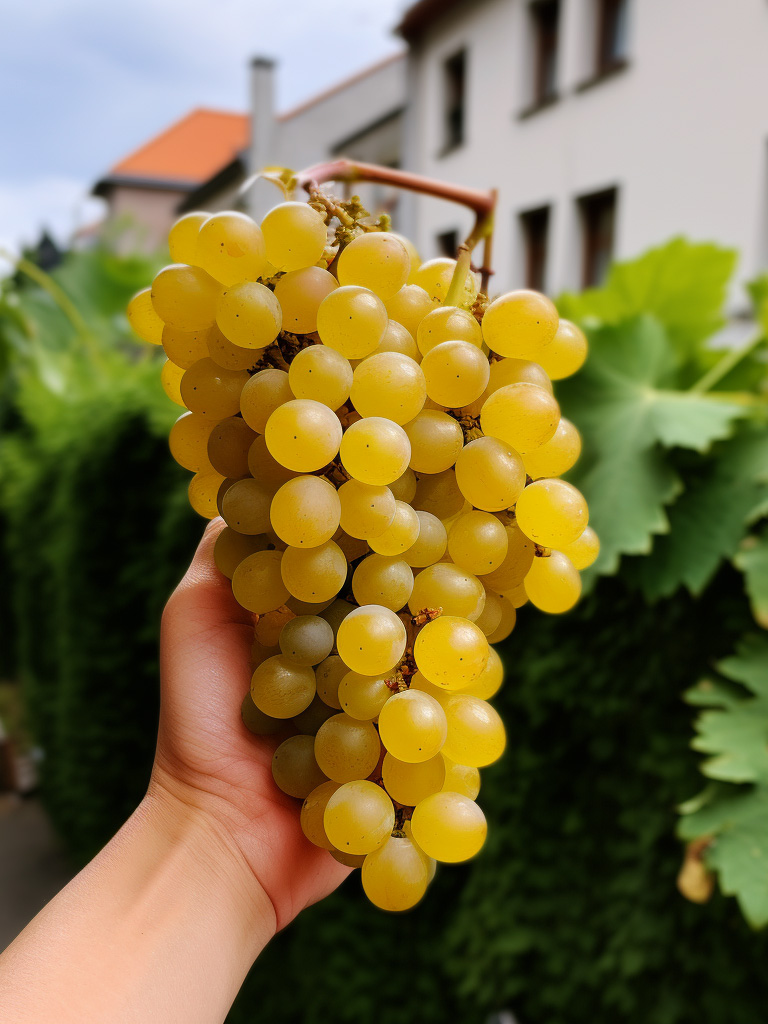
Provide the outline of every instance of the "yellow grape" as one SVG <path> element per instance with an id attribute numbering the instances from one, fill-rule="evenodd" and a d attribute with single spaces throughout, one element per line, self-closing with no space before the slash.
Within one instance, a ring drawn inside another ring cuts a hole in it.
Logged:
<path id="1" fill-rule="evenodd" d="M 440 405 L 452 408 L 459 408 L 470 404 L 482 395 L 488 383 L 490 371 L 487 357 L 480 348 L 466 341 L 453 340 L 442 342 L 429 350 L 424 356 L 421 366 L 426 383 L 426 392 L 431 399 Z"/>
<path id="2" fill-rule="evenodd" d="M 245 421 L 251 428 L 259 433 L 264 433 L 268 419 L 275 409 L 294 398 L 289 382 L 289 374 L 279 368 L 268 368 L 258 372 L 249 378 L 243 387 L 240 397 L 240 410 Z"/>
<path id="3" fill-rule="evenodd" d="M 348 360 L 334 349 L 321 345 L 312 345 L 300 351 L 293 360 L 290 366 L 288 376 L 291 389 L 296 398 L 313 399 L 336 411 L 349 397 L 353 381 L 353 372 Z"/>
<path id="4" fill-rule="evenodd" d="M 332 538 L 339 526 L 340 512 L 340 500 L 335 487 L 325 478 L 312 475 L 302 475 L 288 481 L 279 488 L 273 497 L 270 512 L 271 525 L 276 534 L 290 546 L 312 548 L 323 544 Z"/>
<path id="5" fill-rule="evenodd" d="M 300 814 L 300 824 L 303 832 L 307 839 L 315 845 L 323 849 L 332 850 L 332 845 L 325 832 L 324 821 L 324 814 L 330 797 L 340 788 L 340 784 L 328 780 L 316 787 L 306 798 L 303 803 Z"/>
<path id="6" fill-rule="evenodd" d="M 463 693 L 454 695 L 444 704 L 447 723 L 447 735 L 443 749 L 446 757 L 457 763 L 478 768 L 491 764 L 500 758 L 506 746 L 506 736 L 503 723 L 498 713 L 485 699 Z"/>
<path id="7" fill-rule="evenodd" d="M 478 768 L 458 764 L 452 761 L 443 754 L 441 754 L 445 767 L 445 780 L 441 788 L 445 791 L 458 793 L 474 801 L 480 790 L 480 774 Z"/>
<path id="8" fill-rule="evenodd" d="M 381 341 L 372 354 L 383 352 L 398 352 L 411 358 L 420 364 L 422 357 L 417 345 L 409 331 L 395 320 L 389 319 Z"/>
<path id="9" fill-rule="evenodd" d="M 229 527 L 242 534 L 257 535 L 264 533 L 270 529 L 270 509 L 273 493 L 273 488 L 249 477 L 235 481 L 229 486 L 221 501 L 221 515 Z"/>
<path id="10" fill-rule="evenodd" d="M 254 349 L 262 349 L 274 342 L 282 328 L 282 312 L 278 301 L 271 290 L 261 283 L 250 281 L 244 281 L 222 290 L 216 309 L 216 323 L 227 339 L 237 346 Z"/>
<path id="11" fill-rule="evenodd" d="M 338 494 L 340 501 L 340 523 L 342 528 L 349 536 L 365 540 L 381 535 L 393 522 L 397 506 L 396 501 L 390 489 L 383 485 L 372 485 L 353 479 L 343 484 L 339 489 Z"/>
<path id="12" fill-rule="evenodd" d="M 414 657 L 419 670 L 431 683 L 449 689 L 461 689 L 467 686 L 483 672 L 489 657 L 489 646 L 484 634 L 473 622 L 461 617 L 444 614 L 425 625 L 418 634 L 414 647 Z"/>
<path id="13" fill-rule="evenodd" d="M 322 342 L 348 359 L 361 359 L 373 352 L 382 340 L 388 323 L 387 313 L 381 299 L 368 289 L 348 284 L 333 291 L 320 304 L 317 315 L 317 330 Z"/>
<path id="14" fill-rule="evenodd" d="M 525 591 L 524 582 L 503 591 L 503 599 L 511 604 L 513 608 L 517 609 L 523 606 L 529 601 Z M 497 642 L 493 640 L 489 642 Z"/>
<path id="15" fill-rule="evenodd" d="M 334 710 L 323 702 L 317 694 L 307 709 L 291 719 L 292 723 L 298 731 L 305 735 L 315 736 L 321 725 L 334 714 Z"/>
<path id="16" fill-rule="evenodd" d="M 401 558 L 374 553 L 363 559 L 356 567 L 352 579 L 353 594 L 359 605 L 370 604 L 380 604 L 394 611 L 401 609 L 407 602 L 413 588 L 413 574 L 409 565 Z"/>
<path id="17" fill-rule="evenodd" d="M 297 399 L 282 404 L 270 414 L 264 433 L 268 449 L 278 462 L 292 470 L 310 473 L 327 465 L 336 457 L 342 437 L 342 427 L 337 417 L 327 406 L 313 400 Z"/>
<path id="18" fill-rule="evenodd" d="M 330 707 L 340 710 L 341 706 L 338 694 L 340 683 L 346 674 L 348 670 L 342 659 L 337 655 L 329 655 L 316 667 L 316 682 L 318 694 L 323 701 Z"/>
<path id="19" fill-rule="evenodd" d="M 354 609 L 354 605 L 342 599 L 336 599 L 330 603 L 328 607 L 321 613 L 323 618 L 327 620 L 332 628 L 335 636 L 341 623 Z"/>
<path id="20" fill-rule="evenodd" d="M 252 672 L 261 664 L 269 658 L 280 653 L 279 648 L 275 647 L 269 648 L 265 647 L 258 641 L 254 639 L 251 648 L 249 661 Z M 283 722 L 281 727 L 285 729 L 285 723 Z"/>
<path id="21" fill-rule="evenodd" d="M 354 855 L 345 853 L 334 848 L 330 852 L 334 860 L 350 868 L 361 869 L 365 860 L 365 855 Z"/>
<path id="22" fill-rule="evenodd" d="M 420 901 L 426 891 L 429 880 L 429 870 L 426 860 L 416 845 L 404 836 L 393 835 L 380 847 L 367 855 L 361 869 L 361 880 L 365 894 L 374 906 L 386 911 L 401 912 L 412 908 Z"/>
<path id="23" fill-rule="evenodd" d="M 516 509 L 516 521 L 523 533 L 533 541 L 545 547 L 561 548 L 576 541 L 588 524 L 588 507 L 583 495 L 572 485 L 560 479 L 544 479 L 533 482 L 524 489 L 517 502 Z"/>
<path id="24" fill-rule="evenodd" d="M 393 691 L 387 684 L 386 679 L 379 676 L 368 677 L 355 672 L 346 672 L 339 685 L 338 696 L 341 707 L 347 715 L 357 720 L 370 721 L 379 715 L 384 705 L 392 695 Z"/>
<path id="25" fill-rule="evenodd" d="M 394 808 L 390 799 L 384 791 L 374 783 L 360 779 L 347 782 L 330 797 L 324 814 L 324 825 L 327 836 L 335 847 L 345 853 L 356 855 L 370 853 L 381 845 L 391 833 L 394 827 Z M 372 726 L 366 726 L 376 734 Z"/>
<path id="26" fill-rule="evenodd" d="M 220 366 L 230 370 L 248 370 L 253 369 L 261 357 L 263 349 L 246 348 L 233 344 L 222 332 L 218 326 L 214 325 L 207 331 L 207 353 L 213 361 Z"/>
<path id="27" fill-rule="evenodd" d="M 410 267 L 408 281 L 411 284 L 413 275 L 422 262 L 417 249 L 413 242 L 405 236 L 398 233 L 392 232 L 393 236 L 402 242 L 408 254 L 410 262 Z"/>
<path id="28" fill-rule="evenodd" d="M 441 519 L 445 520 L 457 514 L 462 508 L 465 502 L 464 496 L 459 488 L 456 474 L 452 468 L 441 473 L 424 475 L 418 481 L 416 492 L 412 500 L 414 509 L 429 512 Z"/>
<path id="29" fill-rule="evenodd" d="M 335 782 L 344 783 L 364 779 L 374 771 L 378 762 L 381 748 L 378 734 L 371 722 L 355 720 L 343 712 L 330 717 L 319 729 L 315 739 L 315 754 L 322 771 Z"/>
<path id="30" fill-rule="evenodd" d="M 169 232 L 168 241 L 170 256 L 173 263 L 184 263 L 197 266 L 197 249 L 199 230 L 202 223 L 209 218 L 210 214 L 206 212 L 194 211 L 182 216 L 174 223 Z"/>
<path id="31" fill-rule="evenodd" d="M 577 461 L 581 452 L 581 437 L 575 426 L 562 416 L 553 437 L 540 447 L 524 455 L 523 460 L 527 474 L 533 479 L 559 476 L 571 468 Z"/>
<path id="32" fill-rule="evenodd" d="M 420 413 L 426 398 L 426 385 L 421 366 L 408 356 L 394 352 L 380 352 L 369 356 L 361 361 L 355 369 L 349 398 L 362 417 L 385 417 L 401 425 L 407 423 Z"/>
<path id="33" fill-rule="evenodd" d="M 347 560 L 338 545 L 332 541 L 328 541 L 318 546 L 311 548 L 288 547 L 283 554 L 281 569 L 283 580 L 290 593 L 300 600 L 316 603 L 333 598 L 339 591 L 345 582 L 347 573 Z"/>
<path id="34" fill-rule="evenodd" d="M 484 575 L 483 584 L 487 587 L 497 592 L 503 592 L 521 584 L 530 568 L 534 555 L 534 543 L 523 534 L 516 522 L 512 522 L 505 526 L 508 542 L 507 554 L 502 565 L 491 573 Z"/>
<path id="35" fill-rule="evenodd" d="M 452 692 L 440 686 L 436 686 L 427 680 L 421 673 L 417 671 L 411 677 L 409 683 L 409 689 L 416 691 L 420 691 L 428 694 L 444 707 L 445 703 Z"/>
<path id="36" fill-rule="evenodd" d="M 412 834 L 416 842 L 426 855 L 442 862 L 460 862 L 475 856 L 483 846 L 487 831 L 487 825 L 482 810 L 469 798 L 459 793 L 442 791 L 424 799 L 416 806 L 411 819 Z"/>
<path id="37" fill-rule="evenodd" d="M 413 276 L 415 284 L 422 287 L 434 299 L 444 302 L 448 292 L 456 265 L 456 260 L 446 257 L 438 257 L 421 264 L 418 270 Z M 461 305 L 471 305 L 477 294 L 477 280 L 474 274 L 467 273 L 463 291 Z"/>
<path id="38" fill-rule="evenodd" d="M 291 271 L 313 266 L 321 259 L 326 245 L 327 230 L 323 217 L 305 202 L 284 202 L 271 209 L 264 218 L 261 225 L 266 248 L 266 258 L 276 270 Z"/>
<path id="39" fill-rule="evenodd" d="M 425 568 L 415 577 L 413 590 L 409 602 L 409 608 L 414 615 L 424 610 L 442 608 L 445 615 L 473 619 L 481 614 L 485 601 L 485 591 L 481 582 L 472 574 L 451 563 L 438 562 Z"/>
<path id="40" fill-rule="evenodd" d="M 226 477 L 238 478 L 247 476 L 249 472 L 248 459 L 250 448 L 257 435 L 245 422 L 241 417 L 233 415 L 218 422 L 213 428 L 208 439 L 208 458 L 214 469 Z"/>
<path id="41" fill-rule="evenodd" d="M 182 331 L 169 326 L 164 326 L 162 332 L 162 345 L 167 358 L 183 369 L 187 369 L 200 359 L 209 356 L 208 341 L 208 336 L 210 329 L 195 331 Z"/>
<path id="42" fill-rule="evenodd" d="M 196 250 L 196 262 L 218 281 L 228 287 L 242 281 L 254 281 L 262 276 L 267 267 L 264 240 L 260 227 L 246 214 L 234 211 L 228 211 L 213 214 L 200 225 Z"/>
<path id="43" fill-rule="evenodd" d="M 154 309 L 164 324 L 186 331 L 194 331 L 211 327 L 215 323 L 217 302 L 221 288 L 218 282 L 200 268 L 178 264 L 172 264 L 162 269 L 154 278 L 151 288 L 151 298 Z"/>
<path id="44" fill-rule="evenodd" d="M 552 380 L 559 380 L 570 376 L 577 372 L 585 362 L 588 351 L 588 345 L 586 337 L 579 327 L 567 320 L 561 319 L 553 340 L 542 349 L 541 364 Z"/>
<path id="45" fill-rule="evenodd" d="M 372 550 L 381 555 L 399 555 L 408 550 L 418 538 L 420 523 L 417 512 L 408 504 L 404 502 L 396 501 L 395 513 L 391 525 L 384 531 L 375 537 L 369 538 L 368 542 Z"/>
<path id="46" fill-rule="evenodd" d="M 468 415 L 479 417 L 486 399 L 494 392 L 507 385 L 517 383 L 531 383 L 543 388 L 551 394 L 554 390 L 550 379 L 544 370 L 538 363 L 526 360 L 511 358 L 499 358 L 491 362 L 490 367 L 489 383 L 481 397 L 462 411 Z"/>
<path id="47" fill-rule="evenodd" d="M 288 795 L 303 800 L 320 785 L 328 780 L 317 764 L 314 752 L 314 736 L 298 734 L 287 738 L 275 750 L 272 760 L 272 776 L 279 789 Z"/>
<path id="48" fill-rule="evenodd" d="M 408 689 L 391 697 L 381 709 L 378 722 L 380 739 L 386 750 L 401 761 L 415 763 L 428 760 L 439 753 L 446 739 L 447 733 L 446 715 L 441 704 L 427 693 Z"/>
<path id="49" fill-rule="evenodd" d="M 492 591 L 486 590 L 486 595 L 485 602 L 482 613 L 474 620 L 476 624 L 488 638 L 497 629 L 501 622 L 503 606 L 501 597 Z"/>
<path id="50" fill-rule="evenodd" d="M 315 676 L 311 668 L 297 665 L 281 655 L 276 655 L 269 658 L 256 667 L 251 680 L 251 696 L 255 705 L 266 714 L 279 719 L 287 719 L 304 711 L 310 704 L 315 694 Z M 259 555 L 269 554 L 260 551 Z"/>
<path id="51" fill-rule="evenodd" d="M 384 301 L 388 317 L 400 324 L 415 338 L 420 323 L 427 314 L 435 308 L 437 304 L 424 289 L 415 284 L 407 284 L 393 296 Z"/>
<path id="52" fill-rule="evenodd" d="M 441 790 L 446 779 L 445 759 L 439 754 L 419 762 L 408 762 L 400 760 L 387 751 L 382 764 L 382 778 L 386 789 L 392 799 L 406 806 L 415 806 L 423 799 L 432 794 Z"/>
<path id="53" fill-rule="evenodd" d="M 214 471 L 196 473 L 188 485 L 188 496 L 190 504 L 196 513 L 207 519 L 213 519 L 218 515 L 217 502 L 217 493 L 224 478 Z"/>
<path id="54" fill-rule="evenodd" d="M 259 434 L 253 442 L 248 453 L 248 468 L 251 475 L 261 483 L 272 486 L 275 491 L 279 485 L 296 476 L 295 472 L 280 465 L 269 452 L 263 434 Z"/>
<path id="55" fill-rule="evenodd" d="M 405 650 L 406 632 L 404 624 L 392 610 L 379 605 L 366 605 L 353 610 L 340 624 L 337 635 L 337 647 L 339 654 L 349 669 L 364 675 L 377 675 L 388 672 L 398 664 Z"/>
<path id="56" fill-rule="evenodd" d="M 455 306 L 442 306 L 428 313 L 420 323 L 417 332 L 417 344 L 423 356 L 437 345 L 449 340 L 461 340 L 480 348 L 482 344 L 482 331 L 478 322 L 472 314 L 466 310 Z"/>
<path id="57" fill-rule="evenodd" d="M 275 286 L 274 293 L 281 305 L 283 318 L 283 329 L 293 333 L 305 334 L 317 331 L 317 315 L 319 307 L 324 298 L 338 287 L 338 282 L 328 271 L 316 266 L 308 266 L 290 272 L 281 277 Z"/>
<path id="58" fill-rule="evenodd" d="M 407 468 L 399 477 L 388 485 L 395 499 L 411 503 L 416 493 L 417 485 L 417 479 L 413 470 Z"/>
<path id="59" fill-rule="evenodd" d="M 232 578 L 232 588 L 235 598 L 241 606 L 252 612 L 263 614 L 279 607 L 285 603 L 289 596 L 289 592 L 282 580 L 280 568 L 282 557 L 282 552 L 271 550 L 263 550 L 248 556 L 238 565 Z"/>
<path id="60" fill-rule="evenodd" d="M 489 644 L 495 644 L 501 642 L 509 636 L 516 624 L 517 615 L 516 608 L 527 602 L 524 590 L 524 585 L 518 585 L 522 591 L 522 598 L 517 605 L 511 602 L 507 596 L 503 596 L 500 598 L 502 605 L 502 614 L 498 625 L 494 631 L 488 635 Z"/>
<path id="61" fill-rule="evenodd" d="M 401 426 L 386 418 L 371 416 L 351 424 L 344 433 L 339 450 L 342 464 L 351 477 L 364 483 L 380 486 L 388 485 L 396 480 L 404 473 L 410 460 L 410 444 L 407 435 Z"/>
<path id="62" fill-rule="evenodd" d="M 151 344 L 158 345 L 162 344 L 165 324 L 154 308 L 150 288 L 145 288 L 136 293 L 129 302 L 126 311 L 127 318 L 131 327 L 139 338 Z"/>
<path id="63" fill-rule="evenodd" d="M 341 250 L 337 263 L 337 274 L 341 285 L 357 285 L 370 289 L 382 298 L 390 298 L 406 284 L 410 270 L 410 259 L 404 243 L 396 236 L 387 232 L 368 232 L 355 238 Z"/>
<path id="64" fill-rule="evenodd" d="M 216 538 L 213 554 L 216 566 L 227 578 L 231 579 L 237 566 L 249 555 L 266 547 L 266 538 L 240 534 L 229 527 L 225 527 Z"/>
<path id="65" fill-rule="evenodd" d="M 208 439 L 216 421 L 198 414 L 187 412 L 178 418 L 171 428 L 169 435 L 169 445 L 172 456 L 179 465 L 192 472 L 199 472 L 212 469 L 207 453 Z"/>
<path id="66" fill-rule="evenodd" d="M 549 556 L 536 557 L 525 579 L 525 590 L 532 604 L 540 610 L 552 614 L 564 613 L 575 605 L 581 593 L 581 582 L 579 574 L 567 556 L 559 551 L 552 551 Z"/>
<path id="67" fill-rule="evenodd" d="M 413 544 L 402 553 L 401 557 L 410 566 L 420 568 L 428 566 L 440 561 L 445 553 L 447 546 L 447 531 L 441 520 L 432 514 L 424 511 L 416 511 L 419 522 L 419 533 Z"/>
<path id="68" fill-rule="evenodd" d="M 223 369 L 207 357 L 200 360 L 184 372 L 181 382 L 181 396 L 186 406 L 193 412 L 219 420 L 234 415 L 240 411 L 240 396 L 245 384 L 249 379 L 247 371 L 235 371 Z"/>
<path id="69" fill-rule="evenodd" d="M 584 570 L 594 563 L 600 553 L 600 542 L 598 536 L 591 527 L 587 526 L 576 540 L 567 545 L 563 545 L 560 549 L 570 560 L 577 570 Z"/>
<path id="70" fill-rule="evenodd" d="M 519 383 L 502 387 L 487 399 L 482 410 L 480 420 L 484 435 L 500 438 L 521 454 L 532 451 L 547 442 L 555 433 L 560 417 L 559 405 L 553 396 L 544 389 L 532 384 Z"/>
<path id="71" fill-rule="evenodd" d="M 518 290 L 504 294 L 492 302 L 485 311 L 482 323 L 483 339 L 491 350 L 501 355 L 542 363 L 542 355 L 546 347 L 554 339 L 559 323 L 557 310 L 552 301 L 542 294 L 531 290 Z"/>
<path id="72" fill-rule="evenodd" d="M 248 692 L 243 699 L 241 706 L 241 718 L 247 730 L 253 734 L 259 736 L 273 735 L 285 728 L 285 722 L 266 715 L 257 708 Z"/>
<path id="73" fill-rule="evenodd" d="M 434 474 L 443 472 L 453 466 L 464 444 L 463 430 L 455 418 L 441 411 L 430 409 L 424 409 L 403 426 L 411 444 L 411 453 L 410 468 L 418 473 Z"/>
<path id="74" fill-rule="evenodd" d="M 477 510 L 473 510 L 459 517 L 452 526 L 448 538 L 448 551 L 455 564 L 476 576 L 491 572 L 502 564 L 508 552 L 508 538 L 503 524 L 491 513 Z"/>
<path id="75" fill-rule="evenodd" d="M 463 690 L 462 694 L 469 695 L 486 701 L 492 698 L 499 690 L 503 681 L 503 667 L 500 657 L 495 649 L 491 646 L 487 666 L 479 677 Z"/>
<path id="76" fill-rule="evenodd" d="M 277 647 L 280 634 L 284 625 L 295 617 L 293 612 L 284 606 L 259 617 L 254 628 L 254 638 L 264 646 L 272 648 Z"/>
<path id="77" fill-rule="evenodd" d="M 185 408 L 185 403 L 182 398 L 180 389 L 181 381 L 185 371 L 169 359 L 166 359 L 161 369 L 160 379 L 162 388 L 169 399 L 176 404 Z"/>

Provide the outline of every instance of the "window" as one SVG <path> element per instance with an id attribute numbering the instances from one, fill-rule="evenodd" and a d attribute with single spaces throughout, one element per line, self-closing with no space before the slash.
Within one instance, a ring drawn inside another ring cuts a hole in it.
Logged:
<path id="1" fill-rule="evenodd" d="M 579 204 L 581 219 L 583 244 L 582 267 L 582 287 L 597 287 L 603 280 L 613 257 L 616 206 L 617 202 L 617 190 L 613 188 L 579 198 Z"/>
<path id="2" fill-rule="evenodd" d="M 560 4 L 559 0 L 537 0 L 530 8 L 533 25 L 534 53 L 533 106 L 540 106 L 556 98 L 558 37 Z"/>
<path id="3" fill-rule="evenodd" d="M 597 64 L 596 71 L 598 75 L 605 74 L 623 65 L 627 56 L 628 0 L 598 0 L 597 17 Z"/>
<path id="4" fill-rule="evenodd" d="M 550 213 L 550 206 L 546 206 L 525 212 L 520 215 L 520 223 L 522 230 L 525 256 L 524 269 L 524 279 L 525 287 L 541 291 L 545 289 L 548 248 L 548 236 Z"/>
<path id="5" fill-rule="evenodd" d="M 444 140 L 443 151 L 447 152 L 463 144 L 464 140 L 465 122 L 466 55 L 466 50 L 461 50 L 445 61 L 443 74 L 444 80 Z"/>
<path id="6" fill-rule="evenodd" d="M 438 234 L 436 237 L 437 248 L 440 256 L 456 258 L 459 242 L 459 232 L 455 229 Z"/>

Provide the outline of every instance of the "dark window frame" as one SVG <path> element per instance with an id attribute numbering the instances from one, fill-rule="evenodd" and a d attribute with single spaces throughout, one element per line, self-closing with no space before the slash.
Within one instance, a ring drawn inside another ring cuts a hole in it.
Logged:
<path id="1" fill-rule="evenodd" d="M 466 128 L 467 56 L 467 47 L 462 47 L 444 60 L 442 66 L 443 108 L 443 142 L 440 155 L 444 155 L 464 145 L 466 141 Z"/>
<path id="2" fill-rule="evenodd" d="M 535 0 L 529 7 L 534 36 L 534 54 L 533 87 L 531 107 L 537 108 L 553 102 L 558 96 L 557 79 L 560 34 L 560 25 L 561 5 L 560 0 Z"/>
<path id="3" fill-rule="evenodd" d="M 449 257 L 455 259 L 457 255 L 458 247 L 461 241 L 459 230 L 455 228 L 438 233 L 435 238 L 439 256 Z"/>
<path id="4" fill-rule="evenodd" d="M 597 18 L 595 76 L 605 76 L 625 66 L 627 61 L 626 42 L 626 22 L 628 15 L 629 0 L 597 0 L 598 5 Z M 623 34 L 624 45 L 618 45 Z"/>
<path id="5" fill-rule="evenodd" d="M 538 291 L 545 291 L 549 248 L 549 237 L 552 209 L 551 203 L 520 212 L 517 219 L 522 236 L 524 251 L 524 286 Z"/>
<path id="6" fill-rule="evenodd" d="M 613 186 L 595 192 L 580 196 L 577 201 L 579 210 L 582 238 L 581 288 L 597 287 L 601 284 L 610 265 L 614 258 L 619 191 L 618 187 Z"/>

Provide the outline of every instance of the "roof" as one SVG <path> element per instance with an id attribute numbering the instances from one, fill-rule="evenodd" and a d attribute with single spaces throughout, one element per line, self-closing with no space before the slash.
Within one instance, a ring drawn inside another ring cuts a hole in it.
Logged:
<path id="1" fill-rule="evenodd" d="M 442 16 L 461 4 L 461 0 L 420 0 L 406 10 L 395 31 L 407 41 L 411 41 L 417 37 L 432 23 Z"/>
<path id="2" fill-rule="evenodd" d="M 318 93 L 278 116 L 277 121 L 287 121 L 338 93 L 347 89 L 358 82 L 396 62 L 403 60 L 406 55 L 406 51 L 399 51 L 377 62 L 366 67 L 360 71 L 339 81 L 330 87 Z"/>
<path id="3" fill-rule="evenodd" d="M 101 194 L 110 186 L 121 184 L 132 184 L 138 187 L 192 189 L 210 178 L 235 159 L 248 144 L 250 136 L 250 115 L 198 107 L 112 167 L 107 176 L 96 185 L 94 192 Z"/>

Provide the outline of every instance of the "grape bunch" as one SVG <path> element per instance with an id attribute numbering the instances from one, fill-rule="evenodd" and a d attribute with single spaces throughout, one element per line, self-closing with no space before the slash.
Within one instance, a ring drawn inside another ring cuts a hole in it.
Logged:
<path id="1" fill-rule="evenodd" d="M 213 555 L 239 603 L 253 615 L 252 682 L 241 708 L 243 723 L 254 735 L 274 737 L 273 780 L 284 793 L 301 801 L 300 822 L 307 839 L 345 864 L 362 867 L 362 885 L 371 902 L 386 910 L 405 910 L 420 901 L 438 862 L 461 862 L 477 854 L 486 839 L 486 820 L 477 802 L 480 768 L 499 759 L 505 748 L 504 724 L 490 702 L 502 684 L 503 666 L 493 644 L 506 639 L 526 601 L 547 613 L 565 613 L 580 597 L 580 571 L 595 560 L 599 547 L 582 494 L 560 478 L 577 460 L 582 442 L 575 426 L 561 416 L 551 382 L 574 373 L 586 358 L 586 337 L 539 292 L 515 290 L 490 301 L 478 291 L 478 276 L 451 258 L 420 261 L 413 244 L 364 216 L 314 196 L 314 203 L 282 202 L 258 224 L 240 212 L 186 214 L 168 236 L 172 260 L 129 305 L 128 318 L 140 337 L 165 349 L 162 383 L 170 399 L 186 409 L 170 430 L 170 453 L 190 473 L 189 500 L 200 516 L 225 520 Z"/>

